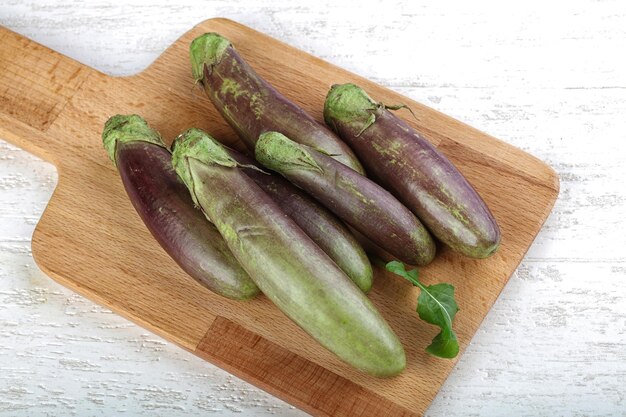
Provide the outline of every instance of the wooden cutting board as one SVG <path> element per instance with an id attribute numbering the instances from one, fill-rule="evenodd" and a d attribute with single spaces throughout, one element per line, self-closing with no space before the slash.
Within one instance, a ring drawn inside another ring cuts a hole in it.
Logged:
<path id="1" fill-rule="evenodd" d="M 225 19 L 211 19 L 200 24 L 174 43 L 145 72 L 129 77 L 110 77 L 0 27 L 0 136 L 57 165 L 59 183 L 33 235 L 33 256 L 42 270 L 63 285 L 103 305 L 209 361 L 312 414 L 327 416 L 413 416 L 422 415 L 456 362 L 434 358 L 423 351 L 438 329 L 419 320 L 415 312 L 417 290 L 401 279 L 376 269 L 376 282 L 370 297 L 403 341 L 407 354 L 407 369 L 400 377 L 379 380 L 350 368 L 312 340 L 262 296 L 247 302 L 235 302 L 216 296 L 186 276 L 152 238 L 130 204 L 116 172 L 101 145 L 101 130 L 107 118 L 116 113 L 139 113 L 170 142 L 178 133 L 192 126 L 206 129 L 226 144 L 242 147 L 234 133 L 219 116 L 200 88 L 193 88 L 187 49 L 191 40 L 206 31 L 216 31 L 229 38 L 251 65 L 274 86 L 321 121 L 324 96 L 333 83 L 355 82 L 384 103 L 408 103 L 418 118 L 414 120 L 407 111 L 398 113 L 449 157 L 479 191 L 495 215 L 502 230 L 502 248 L 489 260 L 471 260 L 441 248 L 434 263 L 420 271 L 426 283 L 449 281 L 455 286 L 460 310 L 454 323 L 463 351 L 542 226 L 559 192 L 558 177 L 550 167 L 524 152 L 431 109 L 244 26 Z"/>

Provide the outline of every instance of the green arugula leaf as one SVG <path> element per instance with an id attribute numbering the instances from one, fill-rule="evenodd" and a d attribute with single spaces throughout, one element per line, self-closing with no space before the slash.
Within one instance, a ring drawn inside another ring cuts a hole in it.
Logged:
<path id="1" fill-rule="evenodd" d="M 441 328 L 441 332 L 435 337 L 430 345 L 426 349 L 427 352 L 435 356 L 445 358 L 452 358 L 456 357 L 459 351 L 458 341 L 456 335 L 452 329 L 452 324 L 455 314 L 458 312 L 459 308 L 454 298 L 454 288 L 451 284 L 444 283 L 427 286 L 423 285 L 418 279 L 418 271 L 414 269 L 407 272 L 404 263 L 393 261 L 386 265 L 387 270 L 404 278 L 416 286 L 421 290 L 418 299 L 417 312 L 420 318 L 430 324 L 436 325 Z"/>

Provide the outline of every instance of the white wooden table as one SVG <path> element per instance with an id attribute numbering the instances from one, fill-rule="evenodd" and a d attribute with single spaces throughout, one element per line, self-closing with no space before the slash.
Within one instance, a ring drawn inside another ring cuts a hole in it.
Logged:
<path id="1" fill-rule="evenodd" d="M 358 1 L 338 8 L 336 1 L 274 1 L 263 6 L 254 0 L 197 2 L 187 1 L 97 1 L 88 6 L 77 0 L 0 0 L 0 24 L 100 70 L 117 75 L 131 74 L 144 68 L 181 34 L 205 18 L 227 16 L 378 82 L 466 122 L 548 161 L 561 175 L 561 193 L 551 217 L 427 413 L 431 416 L 558 416 L 626 416 L 626 4 L 622 1 L 568 1 L 552 7 L 550 2 L 436 2 L 406 0 L 381 6 Z M 77 415 L 182 416 L 195 415 L 301 416 L 305 414 L 65 289 L 40 272 L 30 254 L 30 235 L 54 188 L 57 174 L 52 166 L 0 140 L 0 416 Z"/>

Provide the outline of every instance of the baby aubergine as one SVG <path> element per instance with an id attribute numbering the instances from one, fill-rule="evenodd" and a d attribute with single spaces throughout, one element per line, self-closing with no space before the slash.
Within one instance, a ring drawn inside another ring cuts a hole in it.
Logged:
<path id="1" fill-rule="evenodd" d="M 262 134 L 256 144 L 255 155 L 260 164 L 279 173 L 296 185 L 304 190 L 341 219 L 366 237 L 372 242 L 403 262 L 412 265 L 425 265 L 431 262 L 435 254 L 435 245 L 428 232 L 412 212 L 403 205 L 391 194 L 373 181 L 349 168 L 330 157 L 304 145 L 298 144 L 278 132 L 267 132 Z"/>
<path id="2" fill-rule="evenodd" d="M 190 54 L 193 78 L 202 85 L 215 107 L 239 135 L 250 151 L 254 151 L 254 145 L 260 134 L 266 131 L 279 131 L 295 141 L 318 149 L 362 174 L 362 166 L 347 145 L 325 126 L 315 120 L 302 109 L 285 97 L 262 78 L 241 56 L 229 41 L 217 33 L 206 33 L 193 40 L 190 46 Z"/>
<path id="3" fill-rule="evenodd" d="M 496 251 L 500 243 L 500 231 L 495 219 L 486 204 L 458 169 L 440 152 L 409 125 L 389 111 L 389 107 L 374 101 L 359 87 L 353 84 L 334 85 L 329 92 L 325 101 L 324 116 L 327 124 L 336 131 L 355 152 L 373 178 L 392 193 L 418 216 L 432 234 L 453 250 L 471 258 L 486 258 Z"/>
<path id="4" fill-rule="evenodd" d="M 157 132 L 148 126 L 144 119 L 136 115 L 115 115 L 106 122 L 103 133 L 103 144 L 119 173 L 125 189 L 135 209 L 149 230 L 162 247 L 178 264 L 181 268 L 197 281 L 214 292 L 228 298 L 240 300 L 249 299 L 259 293 L 258 288 L 239 264 L 216 228 L 206 220 L 201 211 L 196 209 L 187 189 L 179 179 L 171 164 L 171 155 Z"/>
<path id="5" fill-rule="evenodd" d="M 406 360 L 404 350 L 396 335 L 370 301 L 333 261 L 280 209 L 278 205 L 249 178 L 222 145 L 201 130 L 191 129 L 177 138 L 173 150 L 173 164 L 177 172 L 187 186 L 194 200 L 222 234 L 232 252 L 262 291 L 279 309 L 322 345 L 346 362 L 360 370 L 381 377 L 396 375 L 404 369 Z"/>

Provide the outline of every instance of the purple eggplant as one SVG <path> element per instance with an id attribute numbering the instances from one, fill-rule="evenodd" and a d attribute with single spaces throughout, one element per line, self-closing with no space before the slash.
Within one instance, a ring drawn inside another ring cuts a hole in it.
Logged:
<path id="1" fill-rule="evenodd" d="M 267 194 L 276 202 L 279 206 L 319 247 L 326 252 L 345 273 L 365 292 L 370 291 L 373 281 L 373 272 L 371 264 L 363 248 L 355 237 L 341 221 L 336 216 L 313 200 L 304 192 L 281 177 L 273 174 L 261 172 L 260 170 L 246 167 L 255 165 L 255 161 L 241 153 L 225 147 L 231 157 L 241 164 L 243 171 Z"/>
<path id="2" fill-rule="evenodd" d="M 398 338 L 370 301 L 321 248 L 315 244 L 289 216 L 243 172 L 239 163 L 232 158 L 221 144 L 199 129 L 190 129 L 175 140 L 172 162 L 177 172 L 187 186 L 194 200 L 223 236 L 232 252 L 263 292 L 278 308 L 322 345 L 356 368 L 377 376 L 390 376 L 398 374 L 405 366 L 405 353 Z"/>
<path id="3" fill-rule="evenodd" d="M 106 122 L 103 133 L 103 142 L 110 158 L 117 167 L 123 184 L 132 204 L 149 230 L 162 247 L 178 264 L 187 273 L 198 282 L 216 293 L 229 298 L 238 300 L 249 299 L 259 293 L 258 288 L 238 262 L 215 227 L 207 221 L 201 211 L 196 209 L 187 189 L 179 179 L 172 166 L 170 153 L 157 132 L 149 127 L 143 118 L 136 115 L 115 115 Z"/>
<path id="4" fill-rule="evenodd" d="M 334 85 L 327 95 L 324 112 L 326 123 L 335 130 L 356 153 L 372 177 L 391 192 L 418 216 L 434 236 L 455 251 L 473 258 L 485 258 L 496 252 L 500 242 L 500 231 L 495 219 L 486 204 L 462 174 L 446 157 L 410 126 L 390 112 L 388 107 L 371 99 L 361 88 L 353 84 Z"/>
<path id="5" fill-rule="evenodd" d="M 376 244 L 403 262 L 413 265 L 425 265 L 431 262 L 435 254 L 435 245 L 428 232 L 414 215 L 393 196 L 374 182 L 330 157 L 305 145 L 298 144 L 278 132 L 266 132 L 261 135 L 256 144 L 255 155 L 258 162 L 269 169 L 278 172 L 290 181 L 307 192 L 337 216 Z"/>
<path id="6" fill-rule="evenodd" d="M 310 146 L 327 154 L 357 171 L 362 173 L 363 169 L 351 150 L 335 134 L 322 124 L 316 121 L 302 109 L 282 95 L 257 74 L 251 66 L 242 58 L 229 41 L 216 33 L 207 33 L 193 40 L 190 46 L 190 53 L 193 77 L 198 82 L 202 84 L 208 96 L 216 108 L 239 135 L 249 149 L 254 151 L 254 145 L 260 134 L 266 131 L 279 131 L 297 142 Z"/>

